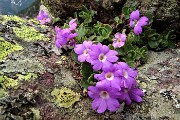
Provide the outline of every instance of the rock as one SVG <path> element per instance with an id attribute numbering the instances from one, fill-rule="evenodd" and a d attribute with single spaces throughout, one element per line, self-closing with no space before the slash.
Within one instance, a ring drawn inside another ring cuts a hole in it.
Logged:
<path id="1" fill-rule="evenodd" d="M 168 28 L 169 29 L 174 29 L 176 32 L 176 34 L 180 34 L 180 7 L 178 3 L 178 0 L 127 0 L 126 4 L 123 6 L 129 7 L 134 6 L 138 6 L 138 7 L 142 13 L 143 14 L 151 13 L 154 17 L 153 26 L 157 31 L 157 32 L 161 32 Z"/>
<path id="2" fill-rule="evenodd" d="M 106 23 L 110 21 L 109 20 L 114 18 L 117 14 L 118 16 L 122 7 L 125 2 L 125 0 L 75 0 L 77 1 L 71 0 L 42 0 L 42 4 L 47 7 L 50 13 L 55 17 L 65 18 L 65 19 L 69 17 L 73 17 L 75 12 L 79 11 L 82 5 L 89 6 L 94 10 L 97 11 L 97 18 L 99 18 L 99 21 L 106 22 Z"/>

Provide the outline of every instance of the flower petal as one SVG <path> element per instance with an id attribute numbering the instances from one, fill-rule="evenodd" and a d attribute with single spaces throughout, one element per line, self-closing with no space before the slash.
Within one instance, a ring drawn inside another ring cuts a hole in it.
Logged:
<path id="1" fill-rule="evenodd" d="M 85 62 L 86 58 L 83 54 L 79 55 L 78 56 L 78 61 L 81 62 Z"/>
<path id="2" fill-rule="evenodd" d="M 117 99 L 109 98 L 107 101 L 107 109 L 113 112 L 117 110 L 120 106 L 120 105 Z"/>
<path id="3" fill-rule="evenodd" d="M 84 41 L 83 44 L 85 47 L 86 48 L 90 48 L 92 45 L 92 41 Z"/>
<path id="4" fill-rule="evenodd" d="M 142 98 L 139 96 L 134 94 L 130 94 L 131 99 L 135 101 L 136 102 L 142 102 Z"/>
<path id="5" fill-rule="evenodd" d="M 144 96 L 144 95 L 143 91 L 137 88 L 135 88 L 132 90 L 133 94 L 135 94 L 139 96 Z"/>
<path id="6" fill-rule="evenodd" d="M 97 111 L 98 113 L 102 113 L 105 112 L 106 108 L 107 110 L 107 105 L 105 100 L 101 99 L 100 101 L 99 99 L 99 105 Z"/>
<path id="7" fill-rule="evenodd" d="M 142 33 L 142 27 L 140 25 L 136 25 L 134 28 L 134 32 L 137 36 L 138 35 Z"/>
<path id="8" fill-rule="evenodd" d="M 140 14 L 139 11 L 140 10 L 135 10 L 137 11 L 133 11 L 130 15 L 130 19 L 133 20 L 133 21 L 138 19 Z"/>
<path id="9" fill-rule="evenodd" d="M 93 100 L 92 104 L 92 108 L 93 110 L 97 110 L 97 109 L 99 105 L 100 100 L 101 102 L 101 98 L 97 98 Z"/>
<path id="10" fill-rule="evenodd" d="M 141 17 L 138 21 L 138 25 L 143 26 L 147 25 L 149 20 L 146 16 Z"/>
<path id="11" fill-rule="evenodd" d="M 103 72 L 100 74 L 95 74 L 94 77 L 95 79 L 100 80 L 105 80 L 105 73 Z"/>
<path id="12" fill-rule="evenodd" d="M 125 103 L 126 105 L 130 105 L 132 102 L 131 98 L 130 98 L 129 94 L 125 94 Z"/>
<path id="13" fill-rule="evenodd" d="M 85 47 L 81 44 L 77 44 L 74 49 L 74 52 L 79 55 L 79 54 L 83 54 L 83 53 L 85 49 Z"/>

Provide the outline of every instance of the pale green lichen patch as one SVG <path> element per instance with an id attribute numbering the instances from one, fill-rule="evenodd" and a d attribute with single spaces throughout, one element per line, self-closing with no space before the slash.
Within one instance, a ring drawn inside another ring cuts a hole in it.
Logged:
<path id="1" fill-rule="evenodd" d="M 7 95 L 7 93 L 4 89 L 0 88 L 0 98 L 1 98 Z"/>
<path id="2" fill-rule="evenodd" d="M 17 16 L 13 15 L 2 15 L 3 19 L 2 20 L 2 24 L 4 24 L 9 21 L 13 21 L 12 20 L 17 22 L 21 25 L 25 23 L 25 20 Z"/>
<path id="3" fill-rule="evenodd" d="M 35 108 L 30 108 L 33 114 L 33 120 L 41 120 L 41 117 L 39 109 Z"/>
<path id="4" fill-rule="evenodd" d="M 71 106 L 76 102 L 80 100 L 80 96 L 79 94 L 74 92 L 70 89 L 63 87 L 60 89 L 55 88 L 51 93 L 51 95 L 55 97 L 55 103 L 57 106 L 67 108 Z"/>
<path id="5" fill-rule="evenodd" d="M 17 45 L 19 44 L 13 44 L 4 40 L 1 36 L 0 39 L 0 63 L 8 54 L 9 53 L 19 50 L 22 50 L 23 48 L 24 47 Z"/>
<path id="6" fill-rule="evenodd" d="M 37 75 L 33 73 L 28 73 L 25 75 L 19 74 L 15 74 L 18 76 L 18 80 L 23 80 L 28 81 L 33 80 L 37 78 Z"/>
<path id="7" fill-rule="evenodd" d="M 4 75 L 1 75 L 0 78 L 0 87 L 1 85 L 3 89 L 12 88 L 18 86 L 18 81 L 8 77 Z"/>
<path id="8" fill-rule="evenodd" d="M 35 29 L 35 28 L 28 26 L 23 26 L 25 25 L 21 26 L 21 28 L 19 28 L 15 27 L 13 30 L 17 37 L 18 37 L 24 40 L 29 42 L 30 41 L 36 41 L 40 40 L 49 41 L 50 39 L 43 34 L 39 33 L 40 32 Z"/>

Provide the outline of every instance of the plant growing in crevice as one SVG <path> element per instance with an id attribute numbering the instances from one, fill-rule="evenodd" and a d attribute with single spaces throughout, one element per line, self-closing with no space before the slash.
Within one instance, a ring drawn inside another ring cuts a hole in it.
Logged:
<path id="1" fill-rule="evenodd" d="M 150 28 L 153 21 L 153 17 L 148 14 L 144 16 L 141 15 L 139 10 L 136 10 L 136 7 L 129 8 L 125 7 L 122 9 L 122 13 L 121 18 L 115 18 L 116 25 L 116 29 L 120 23 L 122 27 L 119 31 L 114 30 L 111 25 L 102 23 L 98 21 L 93 21 L 93 16 L 95 12 L 93 10 L 89 10 L 83 5 L 82 10 L 79 14 L 75 14 L 77 18 L 71 20 L 64 24 L 63 29 L 59 27 L 55 26 L 56 34 L 56 47 L 61 48 L 69 43 L 73 48 L 71 52 L 72 57 L 75 61 L 79 61 L 81 65 L 80 69 L 82 77 L 80 84 L 83 88 L 88 89 L 88 95 L 93 99 L 92 106 L 93 110 L 95 110 L 99 113 L 103 113 L 107 109 L 113 112 L 117 110 L 120 106 L 120 103 L 124 102 L 126 105 L 130 105 L 133 101 L 138 102 L 142 102 L 142 98 L 144 95 L 143 91 L 137 87 L 137 83 L 136 79 L 137 75 L 137 70 L 134 68 L 141 64 L 146 62 L 148 52 L 148 48 L 155 49 L 159 48 L 174 47 L 174 44 L 169 40 L 176 36 L 171 35 L 172 31 L 166 31 L 160 34 L 156 33 L 156 31 Z M 56 104 L 61 107 L 70 107 L 68 106 L 64 106 L 60 103 L 65 101 L 63 99 L 58 99 L 61 98 L 63 94 L 60 89 L 56 89 L 51 93 L 57 99 Z M 80 21 L 84 21 L 81 24 Z"/>

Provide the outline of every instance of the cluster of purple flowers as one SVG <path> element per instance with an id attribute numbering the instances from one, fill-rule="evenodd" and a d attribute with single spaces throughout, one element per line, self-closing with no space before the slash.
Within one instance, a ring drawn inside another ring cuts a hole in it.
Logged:
<path id="1" fill-rule="evenodd" d="M 125 102 L 126 105 L 129 105 L 133 102 L 131 101 L 140 102 L 142 101 L 142 96 L 144 96 L 143 91 L 137 88 L 137 84 L 136 80 L 137 74 L 137 70 L 131 68 L 124 62 L 118 62 L 118 52 L 114 50 L 110 50 L 107 46 L 100 43 L 97 44 L 93 44 L 92 41 L 85 41 L 81 44 L 75 44 L 75 38 L 79 34 L 75 31 L 77 26 L 76 19 L 72 19 L 69 23 L 69 28 L 60 29 L 58 26 L 55 26 L 56 36 L 56 46 L 59 48 L 68 43 L 72 46 L 75 46 L 74 50 L 77 55 L 78 53 L 78 62 L 86 62 L 90 63 L 95 71 L 99 71 L 101 74 L 94 74 L 94 78 L 98 81 L 95 86 L 88 86 L 88 95 L 93 99 L 92 106 L 93 110 L 95 110 L 99 113 L 103 113 L 106 109 L 113 112 L 120 108 L 120 103 Z M 134 28 L 134 32 L 137 36 L 142 33 L 142 27 L 148 24 L 148 18 L 144 16 L 140 17 L 139 9 L 131 13 L 130 18 L 130 27 Z M 125 33 L 116 33 L 112 44 L 114 48 L 119 48 L 124 46 L 127 37 Z M 42 24 L 49 23 L 50 19 L 47 13 L 41 10 L 37 18 Z"/>
<path id="2" fill-rule="evenodd" d="M 148 20 L 149 21 L 147 17 L 145 16 L 140 17 L 140 13 L 139 10 L 135 10 L 137 11 L 133 11 L 130 15 L 130 27 L 134 28 L 134 32 L 137 36 L 138 35 L 142 33 L 142 27 L 148 24 Z"/>
<path id="3" fill-rule="evenodd" d="M 43 10 L 40 10 L 39 15 L 38 14 L 37 18 L 40 22 L 41 24 L 50 23 L 51 21 L 50 17 L 49 17 L 48 13 Z"/>
<path id="4" fill-rule="evenodd" d="M 72 19 L 69 23 L 69 28 L 60 29 L 58 26 L 55 26 L 56 36 L 56 45 L 58 48 L 62 47 L 62 46 L 67 44 L 69 41 L 70 45 L 71 46 L 75 45 L 75 37 L 78 36 L 78 33 L 75 31 L 77 26 L 76 19 Z"/>
<path id="5" fill-rule="evenodd" d="M 103 113 L 107 109 L 114 112 L 115 111 L 119 108 L 120 108 L 120 103 L 124 102 L 128 105 L 131 104 L 132 100 L 137 102 L 141 102 L 142 98 L 140 97 L 144 96 L 144 94 L 140 89 L 136 88 L 137 83 L 136 81 L 137 71 L 134 69 L 129 67 L 125 62 L 122 62 L 114 63 L 118 61 L 118 52 L 114 50 L 110 50 L 107 45 L 102 45 L 101 43 L 95 44 L 92 43 L 92 41 L 85 41 L 81 44 L 77 44 L 74 49 L 75 53 L 78 54 L 78 61 L 83 62 L 88 62 L 92 65 L 94 70 L 96 71 L 101 70 L 101 74 L 95 74 L 93 77 L 99 81 L 96 84 L 96 86 L 89 86 L 88 89 L 88 95 L 93 99 L 92 106 L 93 110 L 95 110 L 99 113 Z"/>

